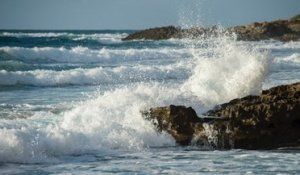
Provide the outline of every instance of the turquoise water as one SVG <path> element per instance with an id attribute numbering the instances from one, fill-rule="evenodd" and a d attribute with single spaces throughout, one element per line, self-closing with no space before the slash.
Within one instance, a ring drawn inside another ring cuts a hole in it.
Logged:
<path id="1" fill-rule="evenodd" d="M 192 106 L 199 115 L 217 104 L 225 102 L 231 99 L 251 94 L 259 94 L 261 90 L 278 85 L 300 81 L 300 42 L 289 42 L 269 41 L 251 42 L 235 41 L 234 36 L 224 36 L 217 38 L 151 41 L 124 41 L 120 39 L 135 31 L 122 31 L 107 30 L 103 31 L 0 31 L 0 174 L 178 174 L 299 174 L 299 152 L 295 150 L 283 151 L 279 150 L 263 151 L 232 150 L 228 151 L 207 150 L 207 148 L 187 147 L 177 146 L 172 138 L 165 133 L 159 134 L 148 121 L 143 120 L 139 112 L 152 107 L 172 104 Z"/>

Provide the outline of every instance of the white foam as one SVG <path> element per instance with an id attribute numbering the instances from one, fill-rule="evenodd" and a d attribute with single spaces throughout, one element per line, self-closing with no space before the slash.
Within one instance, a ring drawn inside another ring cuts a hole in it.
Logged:
<path id="1" fill-rule="evenodd" d="M 118 33 L 114 34 L 108 33 L 105 33 L 101 34 L 81 34 L 73 36 L 73 40 L 77 41 L 78 40 L 87 40 L 85 39 L 91 40 L 95 40 L 105 44 L 118 43 L 122 42 L 122 38 L 124 38 L 129 34 L 125 33 Z"/>
<path id="2" fill-rule="evenodd" d="M 29 33 L 21 32 L 4 32 L 1 34 L 0 32 L 0 37 L 3 36 L 22 38 L 25 37 L 34 37 L 38 38 L 45 37 L 64 37 L 69 38 L 76 41 L 79 40 L 94 40 L 98 41 L 102 43 L 117 43 L 121 42 L 121 39 L 126 37 L 129 34 L 125 33 L 101 33 L 83 34 L 79 34 L 63 32 L 27 32 Z"/>
<path id="3" fill-rule="evenodd" d="M 68 49 L 61 47 L 60 48 L 44 47 L 40 48 L 36 47 L 32 48 L 14 47 L 0 47 L 0 50 L 13 57 L 17 57 L 19 59 L 29 60 L 40 59 L 52 60 L 52 61 L 64 63 L 111 63 L 119 61 L 135 61 L 151 59 L 156 59 L 160 58 L 167 59 L 174 59 L 185 58 L 189 56 L 189 50 L 185 49 L 166 48 L 152 49 L 111 49 L 103 48 L 99 50 L 94 50 L 84 47 L 79 46 Z"/>
<path id="4" fill-rule="evenodd" d="M 46 32 L 48 33 L 44 32 L 29 33 L 21 32 L 3 32 L 0 36 L 17 37 L 54 37 L 65 36 L 69 34 L 64 32 L 62 33 Z"/>
<path id="5" fill-rule="evenodd" d="M 193 74 L 183 86 L 184 91 L 191 93 L 207 104 L 216 104 L 225 102 L 238 97 L 242 97 L 251 94 L 258 94 L 262 88 L 262 83 L 268 71 L 269 58 L 267 52 L 260 52 L 252 48 L 243 47 L 238 45 L 229 38 L 224 37 L 222 38 L 218 38 L 210 41 L 209 50 L 204 53 L 193 52 L 196 63 Z"/>
<path id="6" fill-rule="evenodd" d="M 189 74 L 188 66 L 182 62 L 181 62 L 170 65 L 162 66 L 148 66 L 144 65 L 130 66 L 123 66 L 112 68 L 104 68 L 100 67 L 96 68 L 88 69 L 79 68 L 75 69 L 59 71 L 45 70 L 21 71 L 11 72 L 4 70 L 0 70 L 0 85 L 23 85 L 46 86 L 76 85 L 90 85 L 113 84 L 119 84 L 135 82 L 143 81 L 177 79 L 182 79 L 186 78 Z"/>
<path id="7" fill-rule="evenodd" d="M 274 58 L 274 62 L 278 64 L 288 64 L 288 65 L 300 67 L 300 54 L 298 53 L 294 53 L 285 57 L 276 57 Z"/>
<path id="8" fill-rule="evenodd" d="M 185 48 L 193 56 L 193 60 L 186 59 L 181 62 L 166 66 L 160 65 L 142 66 L 142 65 L 131 67 L 125 66 L 109 69 L 102 68 L 84 69 L 76 69 L 65 71 L 50 71 L 40 70 L 20 72 L 14 72 L 0 71 L 1 82 L 8 84 L 24 83 L 36 85 L 44 85 L 97 83 L 126 82 L 124 86 L 97 94 L 91 98 L 76 105 L 71 109 L 61 114 L 45 113 L 39 113 L 27 119 L 6 120 L 2 119 L 0 129 L 0 137 L 4 138 L 0 143 L 0 162 L 38 162 L 47 161 L 57 156 L 64 155 L 86 153 L 96 151 L 96 153 L 110 151 L 115 149 L 136 150 L 141 150 L 156 146 L 175 146 L 174 140 L 165 134 L 158 134 L 151 123 L 142 118 L 140 111 L 154 106 L 165 106 L 170 104 L 191 106 L 201 113 L 205 107 L 246 95 L 259 92 L 268 67 L 268 54 L 237 45 L 234 41 L 222 38 L 209 41 L 199 41 L 198 46 Z M 192 75 L 182 84 L 178 81 L 172 84 L 158 83 L 144 83 L 140 80 L 159 78 L 167 79 L 171 76 L 185 78 L 191 71 Z M 72 51 L 76 54 L 86 52 L 87 48 L 79 48 Z M 137 80 L 136 84 L 127 82 L 132 80 Z M 147 58 L 147 53 L 140 58 Z M 37 51 L 42 53 L 39 47 Z M 158 50 L 150 50 L 157 53 Z M 173 53 L 168 51 L 166 55 Z M 131 54 L 132 50 L 126 51 Z M 183 72 L 188 74 L 182 76 Z"/>
<path id="9" fill-rule="evenodd" d="M 257 47 L 263 49 L 281 50 L 290 49 L 295 50 L 299 50 L 300 48 L 300 41 L 282 42 L 274 40 L 268 40 L 266 41 L 259 41 L 253 42 L 239 41 L 243 44 L 247 44 L 248 45 Z"/>
<path id="10" fill-rule="evenodd" d="M 59 116 L 53 116 L 53 114 L 47 114 L 43 113 L 25 120 L 20 119 L 12 121 L 12 120 L 1 121 L 0 137 L 3 138 L 0 143 L 0 162 L 24 162 L 26 163 L 50 161 L 56 156 L 61 155 L 78 154 L 96 151 L 105 153 L 106 151 L 110 151 L 116 149 L 136 150 L 147 149 L 147 147 L 164 146 L 174 146 L 174 140 L 165 134 L 157 134 L 151 123 L 141 118 L 140 109 L 146 109 L 151 105 L 162 105 L 169 102 L 167 99 L 173 98 L 171 89 L 165 88 L 161 88 L 156 84 L 149 85 L 143 84 L 139 84 L 138 86 L 123 88 L 97 95 L 97 97 L 81 103 L 71 110 Z"/>

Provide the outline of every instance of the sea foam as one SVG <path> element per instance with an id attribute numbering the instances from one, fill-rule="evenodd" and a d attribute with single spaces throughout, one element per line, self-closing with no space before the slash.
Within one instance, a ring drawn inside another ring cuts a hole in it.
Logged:
<path id="1" fill-rule="evenodd" d="M 4 57 L 21 61 L 28 62 L 36 61 L 42 63 L 111 63 L 123 61 L 138 61 L 142 60 L 162 58 L 163 59 L 182 59 L 190 56 L 189 50 L 183 48 L 181 49 L 169 48 L 149 49 L 151 48 L 139 49 L 135 49 L 131 48 L 127 49 L 112 49 L 104 48 L 97 50 L 90 49 L 86 47 L 79 46 L 68 49 L 62 47 L 58 48 L 48 47 L 36 47 L 32 48 L 14 47 L 0 47 L 0 52 Z"/>
<path id="2" fill-rule="evenodd" d="M 185 49 L 189 51 L 192 59 L 184 59 L 168 66 L 164 65 L 127 67 L 123 66 L 110 69 L 99 68 L 87 69 L 77 69 L 65 71 L 47 71 L 43 70 L 12 72 L 0 71 L 1 82 L 8 85 L 18 83 L 38 85 L 51 85 L 69 83 L 82 84 L 95 82 L 99 84 L 113 82 L 127 82 L 122 86 L 111 90 L 93 94 L 87 99 L 73 106 L 69 109 L 59 114 L 49 112 L 37 113 L 26 119 L 2 120 L 0 130 L 1 141 L 0 146 L 0 162 L 20 162 L 24 163 L 50 161 L 64 155 L 83 154 L 92 152 L 103 153 L 116 150 L 145 150 L 150 147 L 176 146 L 174 140 L 165 133 L 157 133 L 153 125 L 141 117 L 141 111 L 158 106 L 165 106 L 170 104 L 192 106 L 200 114 L 207 108 L 230 99 L 260 92 L 263 81 L 268 71 L 268 63 L 269 57 L 268 53 L 259 51 L 255 49 L 237 45 L 235 40 L 217 38 L 209 41 L 198 41 L 191 46 L 187 45 Z M 167 79 L 180 77 L 181 81 L 175 81 L 178 83 L 168 83 L 164 81 L 155 81 L 145 82 L 144 75 L 149 80 L 158 78 Z M 85 52 L 85 48 L 74 51 L 80 53 Z M 139 56 L 141 58 L 147 58 L 147 54 Z M 172 51 L 165 53 L 173 55 Z M 135 82 L 127 83 L 133 79 Z M 38 48 L 36 52 L 41 52 Z M 153 50 L 158 53 L 161 51 Z"/>
<path id="3" fill-rule="evenodd" d="M 53 86 L 76 85 L 90 85 L 113 84 L 120 84 L 136 82 L 151 81 L 158 81 L 174 79 L 178 80 L 187 78 L 190 73 L 187 65 L 182 62 L 178 62 L 170 65 L 162 66 L 156 65 L 158 66 L 137 65 L 135 66 L 121 66 L 113 68 L 109 67 L 100 67 L 88 69 L 79 68 L 75 69 L 59 71 L 45 70 L 21 71 L 10 71 L 0 70 L 0 85 L 21 85 L 44 86 Z"/>
<path id="4" fill-rule="evenodd" d="M 143 84 L 139 84 L 129 88 L 126 87 L 112 91 L 108 91 L 84 102 L 80 103 L 72 109 L 60 115 L 56 116 L 50 113 L 38 114 L 27 119 L 9 120 L 1 122 L 0 137 L 3 138 L 0 144 L 0 162 L 22 162 L 20 163 L 33 162 L 55 161 L 56 156 L 87 153 L 96 151 L 104 153 L 115 149 L 136 150 L 142 150 L 150 147 L 175 146 L 174 140 L 169 136 L 165 134 L 158 134 L 151 123 L 143 119 L 140 114 L 140 110 L 147 107 L 151 104 L 162 104 L 162 100 L 167 100 L 169 93 L 169 89 L 165 88 L 164 90 L 156 84 L 149 85 Z"/>
<path id="5" fill-rule="evenodd" d="M 4 33 L 0 33 L 0 37 L 7 37 L 26 38 L 68 38 L 75 41 L 86 40 L 92 40 L 99 41 L 102 43 L 108 43 L 106 44 L 113 43 L 120 43 L 122 38 L 126 37 L 129 34 L 125 33 L 100 33 L 86 34 L 78 33 L 58 32 L 11 32 L 2 32 Z"/>

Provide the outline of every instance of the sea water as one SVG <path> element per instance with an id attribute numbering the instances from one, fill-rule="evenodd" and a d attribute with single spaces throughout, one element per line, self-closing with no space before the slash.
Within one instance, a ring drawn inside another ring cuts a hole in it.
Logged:
<path id="1" fill-rule="evenodd" d="M 223 35 L 219 37 L 191 39 L 173 39 L 157 41 L 146 40 L 122 41 L 121 39 L 134 31 L 127 30 L 77 31 L 9 31 L 0 31 L 0 174 L 109 174 L 113 173 L 128 174 L 193 174 L 197 173 L 212 174 L 300 174 L 300 152 L 296 150 L 284 151 L 280 150 L 260 151 L 234 150 L 209 150 L 197 147 L 179 147 L 167 133 L 157 133 L 151 122 L 144 120 L 140 112 L 156 106 L 179 105 L 193 106 L 199 116 L 216 105 L 232 99 L 252 94 L 259 94 L 262 90 L 278 85 L 292 83 L 300 81 L 300 42 L 261 41 L 257 42 L 237 41 L 234 35 Z"/>

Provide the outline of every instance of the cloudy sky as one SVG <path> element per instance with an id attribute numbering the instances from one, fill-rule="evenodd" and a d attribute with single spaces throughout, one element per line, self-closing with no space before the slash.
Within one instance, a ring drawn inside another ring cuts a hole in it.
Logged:
<path id="1" fill-rule="evenodd" d="M 286 19 L 300 13 L 300 0 L 0 0 L 0 29 L 140 29 L 157 26 L 174 25 L 188 26 L 197 25 L 208 26 L 218 24 L 225 26 L 229 26 L 249 23 L 255 21 L 262 21 L 278 19 Z"/>

